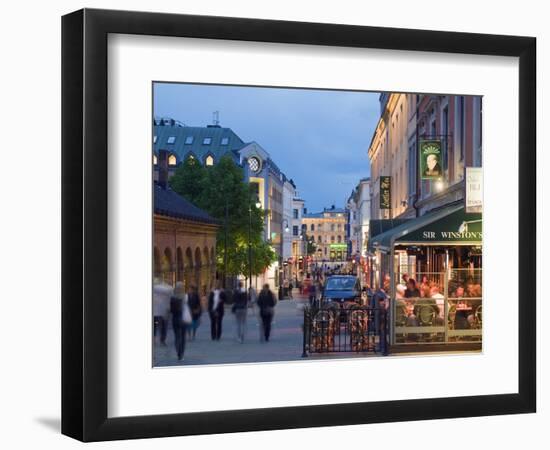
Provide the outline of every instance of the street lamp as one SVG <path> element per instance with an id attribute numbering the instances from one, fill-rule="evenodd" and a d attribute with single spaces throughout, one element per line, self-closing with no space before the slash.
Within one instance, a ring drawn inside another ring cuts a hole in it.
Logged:
<path id="1" fill-rule="evenodd" d="M 251 239 L 252 217 L 252 202 L 249 202 L 249 206 L 248 213 L 249 211 L 248 244 L 248 261 L 249 265 L 248 282 L 248 288 L 252 285 L 252 243 Z M 258 198 L 254 205 L 258 210 L 262 205 Z"/>
<path id="2" fill-rule="evenodd" d="M 284 225 L 286 221 L 286 226 L 284 226 L 284 232 L 288 233 L 289 232 L 289 228 L 288 221 L 287 219 L 283 219 L 283 225 Z"/>

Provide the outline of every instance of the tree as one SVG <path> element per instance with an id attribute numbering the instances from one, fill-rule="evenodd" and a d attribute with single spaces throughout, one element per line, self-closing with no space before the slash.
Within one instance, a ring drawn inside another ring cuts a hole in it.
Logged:
<path id="1" fill-rule="evenodd" d="M 174 174 L 169 180 L 170 187 L 176 192 L 178 193 L 194 204 L 200 207 L 202 193 L 207 179 L 205 168 L 195 159 L 190 157 L 185 160 L 176 170 Z"/>
<path id="2" fill-rule="evenodd" d="M 227 275 L 249 274 L 249 258 L 248 249 L 250 236 L 252 263 L 252 274 L 257 275 L 263 272 L 276 258 L 275 253 L 269 244 L 262 239 L 265 216 L 266 212 L 255 206 L 256 198 L 250 185 L 244 181 L 242 169 L 235 164 L 231 157 L 226 155 L 214 166 L 203 167 L 195 160 L 188 160 L 177 169 L 174 175 L 170 180 L 170 185 L 172 189 L 220 221 L 221 225 L 217 237 L 217 265 L 220 270 L 226 270 Z M 225 244 L 226 231 L 227 233 L 227 268 L 224 268 Z"/>

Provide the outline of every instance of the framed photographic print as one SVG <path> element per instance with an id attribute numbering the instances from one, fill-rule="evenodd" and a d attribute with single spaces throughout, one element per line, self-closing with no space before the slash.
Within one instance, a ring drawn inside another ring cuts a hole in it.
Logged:
<path id="1" fill-rule="evenodd" d="M 535 295 L 520 295 L 525 286 L 535 285 L 535 38 L 325 24 L 84 9 L 62 17 L 63 168 L 62 433 L 84 441 L 92 441 L 535 412 Z"/>

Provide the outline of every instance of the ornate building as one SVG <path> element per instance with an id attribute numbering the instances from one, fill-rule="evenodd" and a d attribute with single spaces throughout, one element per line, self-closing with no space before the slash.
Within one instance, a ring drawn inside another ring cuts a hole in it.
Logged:
<path id="1" fill-rule="evenodd" d="M 336 208 L 334 205 L 330 208 L 325 208 L 321 213 L 312 213 L 304 214 L 302 218 L 302 223 L 309 239 L 313 239 L 316 247 L 314 258 L 316 262 L 329 261 L 345 261 L 347 257 L 346 231 L 348 218 L 347 210 L 340 208 Z"/>

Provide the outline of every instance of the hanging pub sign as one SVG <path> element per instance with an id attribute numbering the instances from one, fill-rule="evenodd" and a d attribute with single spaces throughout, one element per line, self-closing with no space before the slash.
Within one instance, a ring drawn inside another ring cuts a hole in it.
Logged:
<path id="1" fill-rule="evenodd" d="M 380 209 L 391 209 L 391 176 L 380 176 Z"/>
<path id="2" fill-rule="evenodd" d="M 465 170 L 465 213 L 481 213 L 482 211 L 483 186 L 482 167 L 466 167 Z"/>
<path id="3" fill-rule="evenodd" d="M 419 140 L 419 158 L 421 179 L 426 180 L 432 180 L 441 179 L 443 175 L 442 166 L 442 144 L 441 140 Z"/>

